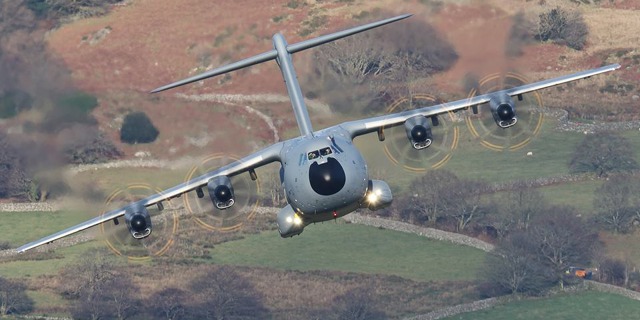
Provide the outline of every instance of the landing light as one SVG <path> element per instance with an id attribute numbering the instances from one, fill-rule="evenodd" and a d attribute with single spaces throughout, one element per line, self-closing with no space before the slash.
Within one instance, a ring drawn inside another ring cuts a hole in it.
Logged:
<path id="1" fill-rule="evenodd" d="M 380 190 L 376 190 L 371 192 L 367 195 L 367 201 L 371 204 L 375 204 L 379 199 L 380 194 L 381 196 L 381 192 Z"/>
<path id="2" fill-rule="evenodd" d="M 286 222 L 290 224 L 292 223 L 297 226 L 301 225 L 302 223 L 302 219 L 296 214 L 292 215 L 294 216 L 289 216 L 286 218 Z"/>

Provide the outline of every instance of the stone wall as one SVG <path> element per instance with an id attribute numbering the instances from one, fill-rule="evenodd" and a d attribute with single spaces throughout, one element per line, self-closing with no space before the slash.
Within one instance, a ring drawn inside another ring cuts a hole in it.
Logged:
<path id="1" fill-rule="evenodd" d="M 414 234 L 432 239 L 451 242 L 456 244 L 468 246 L 476 248 L 486 252 L 490 252 L 494 249 L 494 245 L 475 238 L 464 235 L 431 228 L 422 227 L 403 222 L 368 216 L 357 213 L 352 213 L 343 217 L 344 220 L 353 223 L 361 224 L 375 227 L 379 227 L 392 230 Z"/>
<path id="2" fill-rule="evenodd" d="M 480 300 L 469 303 L 454 306 L 440 309 L 426 314 L 407 318 L 404 320 L 435 320 L 453 316 L 463 313 L 471 312 L 485 309 L 490 308 L 500 303 L 499 299 L 495 298 L 490 298 L 488 299 Z"/>

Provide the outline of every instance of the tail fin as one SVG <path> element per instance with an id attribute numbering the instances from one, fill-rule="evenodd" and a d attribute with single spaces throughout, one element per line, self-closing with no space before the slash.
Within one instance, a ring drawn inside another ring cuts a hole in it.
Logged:
<path id="1" fill-rule="evenodd" d="M 222 74 L 247 67 L 274 59 L 277 57 L 276 49 L 233 63 L 205 72 L 201 74 L 178 81 L 155 89 L 150 93 L 155 93 L 191 83 Z M 291 54 L 330 42 L 342 38 L 364 31 L 387 24 L 410 17 L 410 14 L 406 14 L 395 17 L 352 28 L 289 45 L 287 45 L 287 51 Z"/>

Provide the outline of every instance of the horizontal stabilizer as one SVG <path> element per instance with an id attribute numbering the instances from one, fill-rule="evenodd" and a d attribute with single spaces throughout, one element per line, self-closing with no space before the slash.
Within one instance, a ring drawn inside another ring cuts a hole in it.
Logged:
<path id="1" fill-rule="evenodd" d="M 407 18 L 413 16 L 410 14 L 406 14 L 391 18 L 356 27 L 326 35 L 293 44 L 287 46 L 287 50 L 289 53 L 293 53 L 297 52 L 317 46 L 342 38 L 358 33 L 374 28 Z"/>
<path id="2" fill-rule="evenodd" d="M 155 93 L 209 78 L 215 76 L 268 61 L 277 58 L 277 53 L 275 49 L 264 53 L 205 72 L 201 74 L 178 81 L 155 89 L 150 93 Z M 410 14 L 406 14 L 395 17 L 352 28 L 289 45 L 286 46 L 287 50 L 290 54 L 317 46 L 342 38 L 380 26 L 410 17 Z"/>

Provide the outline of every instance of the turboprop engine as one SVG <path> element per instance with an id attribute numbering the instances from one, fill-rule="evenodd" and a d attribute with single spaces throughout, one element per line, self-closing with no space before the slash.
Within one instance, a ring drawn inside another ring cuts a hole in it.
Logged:
<path id="1" fill-rule="evenodd" d="M 212 201 L 216 208 L 223 210 L 228 208 L 234 205 L 235 201 L 233 188 L 230 179 L 226 176 L 219 176 L 213 178 L 208 181 L 207 186 L 208 192 Z"/>
<path id="2" fill-rule="evenodd" d="M 391 204 L 393 200 L 393 196 L 390 188 L 386 182 L 379 180 L 369 180 L 368 185 L 367 192 L 365 196 L 364 200 L 361 204 L 361 207 L 366 207 L 373 211 L 387 207 Z"/>
<path id="3" fill-rule="evenodd" d="M 277 217 L 277 224 L 280 235 L 284 238 L 291 237 L 298 235 L 302 232 L 305 226 L 304 222 L 300 216 L 293 209 L 291 205 L 287 205 L 278 212 Z"/>
<path id="4" fill-rule="evenodd" d="M 152 229 L 152 225 L 150 215 L 146 207 L 142 206 L 141 207 L 127 208 L 125 212 L 125 220 L 128 228 L 132 236 L 136 239 L 141 239 L 145 238 L 150 235 Z"/>
<path id="5" fill-rule="evenodd" d="M 430 146 L 432 142 L 432 135 L 431 128 L 428 122 L 426 117 L 422 116 L 415 116 L 410 118 L 405 121 L 405 130 L 408 138 L 412 145 L 412 147 L 418 150 L 426 148 Z"/>
<path id="6" fill-rule="evenodd" d="M 497 93 L 492 95 L 489 103 L 492 115 L 497 125 L 502 128 L 507 128 L 512 126 L 516 124 L 517 120 L 514 103 L 510 96 L 504 93 Z"/>

